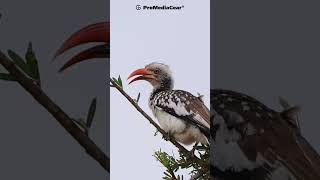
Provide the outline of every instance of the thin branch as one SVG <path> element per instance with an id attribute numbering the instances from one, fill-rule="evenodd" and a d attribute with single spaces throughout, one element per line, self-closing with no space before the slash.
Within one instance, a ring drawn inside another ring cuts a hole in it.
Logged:
<path id="1" fill-rule="evenodd" d="M 114 87 L 135 107 L 160 133 L 174 145 L 187 157 L 194 162 L 196 162 L 200 164 L 202 164 L 202 161 L 197 156 L 193 155 L 191 155 L 190 151 L 189 151 L 185 148 L 179 143 L 172 138 L 168 137 L 168 135 L 153 119 L 137 104 L 135 100 L 128 95 L 115 81 L 110 78 L 110 81 L 113 87 Z"/>
<path id="2" fill-rule="evenodd" d="M 110 173 L 110 160 L 100 148 L 80 129 L 65 112 L 48 97 L 42 90 L 39 86 L 34 83 L 34 81 L 25 76 L 15 65 L 12 61 L 10 61 L 0 50 L 0 63 L 9 73 L 15 77 L 17 82 L 27 91 L 32 95 L 34 99 L 46 109 L 71 135 L 86 151 L 89 155 L 93 158 L 106 170 Z"/>

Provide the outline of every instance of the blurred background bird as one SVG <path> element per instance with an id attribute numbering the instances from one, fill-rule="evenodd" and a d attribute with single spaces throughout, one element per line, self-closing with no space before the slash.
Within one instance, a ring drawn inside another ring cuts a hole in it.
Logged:
<path id="1" fill-rule="evenodd" d="M 74 65 L 86 60 L 92 59 L 96 59 L 105 60 L 110 58 L 110 22 L 100 22 L 98 23 L 92 24 L 85 27 L 76 32 L 69 37 L 56 52 L 54 58 L 55 59 L 60 55 L 69 50 L 75 47 L 86 44 L 91 43 L 98 44 L 92 47 L 82 51 L 75 55 L 63 65 L 63 67 L 58 71 L 61 72 Z"/>
<path id="2" fill-rule="evenodd" d="M 212 124 L 211 132 L 212 136 L 211 143 L 211 155 L 214 155 L 211 159 L 211 172 L 215 179 L 229 180 L 233 179 L 242 180 L 312 180 L 320 179 L 320 157 L 318 154 L 308 142 L 301 134 L 297 117 L 298 107 L 290 107 L 287 103 L 282 100 L 280 101 L 285 110 L 279 112 L 271 109 L 257 100 L 247 95 L 229 90 L 213 89 L 210 93 L 211 111 L 212 115 L 211 118 Z"/>

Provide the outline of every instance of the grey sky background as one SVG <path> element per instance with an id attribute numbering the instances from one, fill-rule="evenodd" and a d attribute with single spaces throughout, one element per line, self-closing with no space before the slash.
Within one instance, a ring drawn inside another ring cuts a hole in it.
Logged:
<path id="1" fill-rule="evenodd" d="M 21 54 L 25 53 L 28 41 L 32 41 L 39 60 L 40 71 L 44 91 L 73 118 L 86 117 L 90 102 L 96 96 L 98 100 L 97 112 L 92 129 L 91 136 L 94 140 L 105 152 L 109 153 L 109 136 L 107 99 L 108 91 L 106 83 L 109 68 L 108 61 L 85 62 L 74 67 L 62 74 L 56 73 L 63 63 L 82 48 L 78 48 L 69 52 L 64 56 L 59 57 L 55 62 L 51 61 L 54 53 L 66 38 L 79 29 L 89 24 L 107 20 L 109 16 L 108 0 L 82 1 L 73 0 L 65 1 L 61 0 L 49 1 L 31 0 L 27 1 L 9 0 L 2 0 L 0 6 L 2 17 L 0 21 L 0 50 L 12 49 Z M 53 118 L 50 114 L 16 83 L 0 81 L 0 104 L 1 124 L 0 139 L 1 143 L 0 158 L 0 166 L 1 170 L 0 179 L 72 179 L 85 180 L 90 179 L 103 180 L 109 175 L 90 157 L 84 151 L 77 143 Z"/>
<path id="2" fill-rule="evenodd" d="M 213 11 L 214 19 L 213 28 L 214 32 L 212 36 L 213 60 L 211 64 L 211 87 L 218 88 L 231 89 L 243 92 L 255 97 L 274 109 L 280 110 L 280 106 L 278 102 L 278 96 L 282 96 L 294 105 L 301 106 L 300 120 L 303 134 L 319 153 L 320 152 L 319 131 L 320 122 L 319 119 L 319 92 L 320 88 L 319 84 L 320 70 L 319 72 L 320 48 L 320 26 L 319 22 L 320 14 L 320 1 L 298 1 L 294 0 L 268 1 L 259 1 L 251 0 L 239 1 L 235 0 L 233 1 L 215 1 Z"/>
<path id="3" fill-rule="evenodd" d="M 196 95 L 198 92 L 204 95 L 206 105 L 209 105 L 210 71 L 210 21 L 209 0 L 201 1 L 186 0 L 180 1 L 167 1 L 161 0 L 135 1 L 115 0 L 111 2 L 111 17 L 112 21 L 111 42 L 111 76 L 117 77 L 121 75 L 124 82 L 124 88 L 131 96 L 136 97 L 141 91 L 141 97 L 139 104 L 148 114 L 152 116 L 151 112 L 147 104 L 149 96 L 152 90 L 151 86 L 145 82 L 139 81 L 128 86 L 126 78 L 132 71 L 143 67 L 147 64 L 156 61 L 168 64 L 173 72 L 175 83 L 175 89 L 181 89 L 186 90 Z M 164 168 L 153 156 L 155 151 L 161 149 L 169 153 L 176 153 L 176 148 L 169 143 L 163 140 L 161 135 L 154 136 L 155 128 L 115 89 L 110 89 L 111 105 L 111 158 L 111 179 L 150 179 L 157 180 L 163 177 Z M 169 4 L 183 5 L 186 7 L 181 11 L 137 11 L 135 8 L 137 4 L 146 5 L 160 5 Z"/>

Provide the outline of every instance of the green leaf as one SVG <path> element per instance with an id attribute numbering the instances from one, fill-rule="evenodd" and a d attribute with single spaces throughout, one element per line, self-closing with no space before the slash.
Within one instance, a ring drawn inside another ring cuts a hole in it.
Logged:
<path id="1" fill-rule="evenodd" d="M 0 78 L 1 80 L 12 81 L 16 81 L 16 78 L 9 74 L 5 73 L 0 73 Z"/>
<path id="2" fill-rule="evenodd" d="M 162 177 L 165 179 L 167 177 L 171 177 L 171 176 L 168 172 L 164 172 L 164 173 L 166 177 Z"/>
<path id="3" fill-rule="evenodd" d="M 154 134 L 154 136 L 157 136 L 159 132 L 157 129 Z"/>
<path id="4" fill-rule="evenodd" d="M 139 93 L 136 100 L 137 102 L 138 103 L 140 99 L 141 93 L 139 91 Z"/>
<path id="5" fill-rule="evenodd" d="M 26 63 L 25 62 L 18 54 L 11 50 L 8 50 L 8 54 L 9 56 L 21 70 L 27 74 L 28 74 L 28 68 Z"/>
<path id="6" fill-rule="evenodd" d="M 119 74 L 118 79 L 118 85 L 121 87 L 123 87 L 122 80 Z"/>
<path id="7" fill-rule="evenodd" d="M 40 75 L 38 66 L 38 62 L 34 52 L 32 48 L 32 44 L 30 43 L 29 43 L 27 52 L 26 53 L 25 57 L 27 64 L 28 71 L 28 75 L 35 80 L 37 80 L 39 83 L 40 85 Z"/>
<path id="8" fill-rule="evenodd" d="M 91 103 L 88 113 L 87 120 L 87 124 L 86 124 L 88 128 L 90 128 L 92 124 L 96 109 L 97 100 L 98 99 L 94 98 Z"/>
<path id="9" fill-rule="evenodd" d="M 112 80 L 117 84 L 118 84 L 118 80 L 116 78 L 112 77 Z"/>
<path id="10" fill-rule="evenodd" d="M 123 87 L 122 82 L 122 78 L 121 80 L 120 74 L 118 78 L 119 79 L 117 79 L 113 77 L 112 78 L 112 79 L 115 83 L 116 84 L 120 87 L 122 88 Z M 113 87 L 113 85 L 110 86 Z"/>

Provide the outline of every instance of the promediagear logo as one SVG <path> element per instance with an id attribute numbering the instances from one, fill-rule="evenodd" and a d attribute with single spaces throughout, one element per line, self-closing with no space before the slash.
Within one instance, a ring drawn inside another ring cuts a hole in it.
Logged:
<path id="1" fill-rule="evenodd" d="M 175 5 L 137 5 L 136 8 L 136 10 L 182 10 L 184 7 L 184 5 L 177 6 Z"/>

